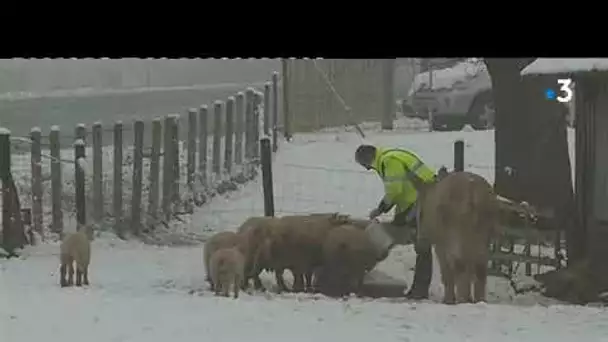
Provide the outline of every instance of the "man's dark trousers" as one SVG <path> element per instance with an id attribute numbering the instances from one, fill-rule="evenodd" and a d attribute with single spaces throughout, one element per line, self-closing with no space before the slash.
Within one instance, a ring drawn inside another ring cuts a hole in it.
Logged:
<path id="1" fill-rule="evenodd" d="M 411 299 L 427 299 L 432 277 L 432 249 L 430 244 L 417 241 L 415 246 L 416 256 L 415 271 L 413 283 L 406 296 Z M 416 218 L 408 218 L 409 209 L 396 215 L 395 216 L 391 224 L 395 226 L 400 227 L 407 231 L 406 226 L 416 227 Z M 413 207 L 411 210 L 415 210 Z"/>

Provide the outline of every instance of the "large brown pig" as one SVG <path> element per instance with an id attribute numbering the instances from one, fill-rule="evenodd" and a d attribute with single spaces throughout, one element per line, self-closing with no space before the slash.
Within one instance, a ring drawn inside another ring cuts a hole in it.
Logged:
<path id="1" fill-rule="evenodd" d="M 450 304 L 456 303 L 484 301 L 486 287 L 488 255 L 488 246 L 492 235 L 498 227 L 498 202 L 491 185 L 481 176 L 468 172 L 454 172 L 444 176 L 439 182 L 429 187 L 421 197 L 421 214 L 419 220 L 419 242 L 427 242 L 434 245 L 440 268 L 445 291 L 444 296 L 444 302 Z M 471 297 L 471 285 L 475 288 Z"/>

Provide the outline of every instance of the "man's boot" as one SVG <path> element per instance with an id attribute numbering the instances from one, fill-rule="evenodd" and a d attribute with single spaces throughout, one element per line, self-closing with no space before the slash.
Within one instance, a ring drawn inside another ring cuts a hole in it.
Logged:
<path id="1" fill-rule="evenodd" d="M 432 250 L 430 245 L 424 244 L 424 248 L 416 248 L 417 255 L 416 258 L 415 271 L 413 283 L 410 289 L 406 295 L 406 298 L 411 299 L 428 299 L 430 286 L 432 277 Z M 417 247 L 423 247 L 418 245 Z"/>

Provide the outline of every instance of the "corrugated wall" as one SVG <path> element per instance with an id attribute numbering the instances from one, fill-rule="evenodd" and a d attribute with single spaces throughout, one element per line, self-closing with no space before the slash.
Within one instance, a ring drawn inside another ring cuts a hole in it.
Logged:
<path id="1" fill-rule="evenodd" d="M 384 111 L 390 110 L 394 111 L 393 83 L 386 74 L 387 60 L 375 59 L 325 59 L 321 60 L 299 59 L 288 59 L 286 63 L 286 98 L 291 132 L 300 132 L 311 131 L 326 127 L 339 126 L 355 122 L 359 123 L 363 121 L 380 121 Z M 351 116 L 345 109 L 315 66 L 315 61 L 319 69 L 325 73 L 336 90 L 351 109 Z"/>

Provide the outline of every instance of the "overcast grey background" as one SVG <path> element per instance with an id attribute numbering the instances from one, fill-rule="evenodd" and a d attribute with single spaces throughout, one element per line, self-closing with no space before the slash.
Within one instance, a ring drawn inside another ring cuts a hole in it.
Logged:
<path id="1" fill-rule="evenodd" d="M 94 59 L 43 59 L 36 60 L 14 59 L 0 61 L 0 125 L 9 128 L 15 136 L 27 136 L 33 126 L 40 127 L 46 137 L 52 125 L 60 125 L 64 138 L 61 145 L 67 146 L 71 145 L 74 128 L 79 122 L 89 125 L 100 120 L 108 130 L 104 140 L 105 145 L 111 142 L 110 130 L 115 121 L 122 120 L 128 130 L 135 118 L 141 118 L 148 123 L 155 117 L 173 113 L 183 114 L 182 127 L 186 127 L 186 113 L 189 108 L 197 108 L 205 104 L 211 106 L 214 100 L 224 100 L 252 85 L 261 87 L 264 82 L 270 80 L 272 72 L 280 70 L 280 60 L 261 60 L 159 59 L 153 60 L 131 59 L 110 60 Z M 131 133 L 125 133 L 125 144 L 132 140 Z"/>

